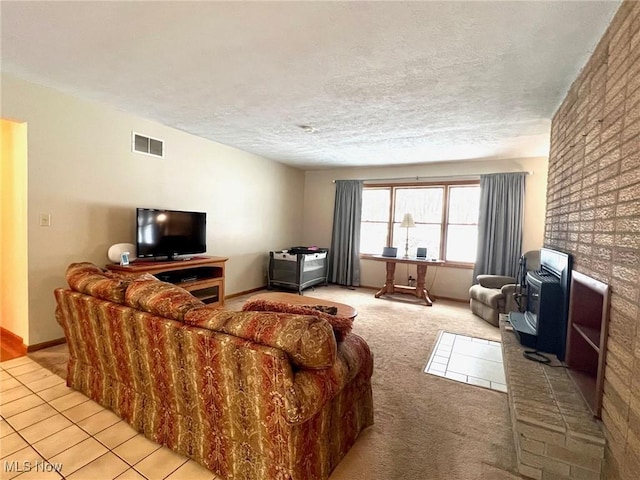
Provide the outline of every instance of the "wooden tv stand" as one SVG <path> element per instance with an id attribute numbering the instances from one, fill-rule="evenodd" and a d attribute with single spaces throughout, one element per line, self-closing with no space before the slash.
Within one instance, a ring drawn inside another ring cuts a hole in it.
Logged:
<path id="1" fill-rule="evenodd" d="M 139 259 L 126 266 L 115 264 L 106 265 L 108 269 L 116 272 L 129 274 L 133 276 L 148 273 L 163 281 L 167 281 L 187 290 L 200 300 L 210 305 L 220 307 L 224 305 L 224 294 L 225 262 L 229 259 L 224 257 L 202 256 L 195 256 L 184 260 L 160 261 Z"/>

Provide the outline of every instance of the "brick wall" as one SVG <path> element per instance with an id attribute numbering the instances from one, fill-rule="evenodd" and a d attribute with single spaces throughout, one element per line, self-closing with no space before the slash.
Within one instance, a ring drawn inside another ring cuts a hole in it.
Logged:
<path id="1" fill-rule="evenodd" d="M 602 416 L 607 442 L 605 457 L 605 479 L 637 480 L 640 469 L 640 162 L 640 1 L 627 1 L 622 4 L 589 61 L 574 83 L 554 117 L 552 124 L 548 182 L 545 246 L 572 253 L 576 270 L 611 285 L 612 294 Z"/>

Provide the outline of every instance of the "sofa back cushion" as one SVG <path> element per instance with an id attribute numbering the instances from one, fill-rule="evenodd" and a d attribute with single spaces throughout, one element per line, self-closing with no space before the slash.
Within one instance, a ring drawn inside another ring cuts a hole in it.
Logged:
<path id="1" fill-rule="evenodd" d="M 292 363 L 300 367 L 315 369 L 327 368 L 335 363 L 337 352 L 337 344 L 331 325 L 326 321 L 314 316 L 269 312 L 246 312 L 224 311 L 207 307 L 188 311 L 183 319 L 185 323 L 251 340 L 261 344 L 277 348 L 287 353 Z"/>
<path id="2" fill-rule="evenodd" d="M 140 310 L 156 315 L 174 320 L 183 321 L 185 313 L 192 309 L 202 307 L 206 304 L 193 296 L 186 290 L 172 284 L 160 281 L 156 279 L 139 279 L 131 282 L 126 291 L 124 303 L 128 306 Z"/>
<path id="3" fill-rule="evenodd" d="M 86 262 L 70 264 L 66 272 L 66 279 L 71 289 L 76 291 L 102 299 L 122 304 L 125 299 L 125 293 L 131 280 L 110 277 L 101 269 L 92 263 Z"/>

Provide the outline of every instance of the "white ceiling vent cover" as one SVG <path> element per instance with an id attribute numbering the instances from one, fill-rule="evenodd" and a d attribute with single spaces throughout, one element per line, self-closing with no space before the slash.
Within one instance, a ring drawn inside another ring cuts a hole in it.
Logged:
<path id="1" fill-rule="evenodd" d="M 132 132 L 132 151 L 138 153 L 154 156 L 160 158 L 164 158 L 164 141 L 162 140 L 150 137 L 134 132 Z"/>

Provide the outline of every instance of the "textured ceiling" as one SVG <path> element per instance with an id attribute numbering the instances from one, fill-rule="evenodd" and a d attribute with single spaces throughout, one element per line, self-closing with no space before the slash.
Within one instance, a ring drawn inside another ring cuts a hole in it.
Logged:
<path id="1" fill-rule="evenodd" d="M 419 163 L 446 160 L 507 158 L 541 156 L 548 154 L 550 119 L 619 7 L 619 1 L 373 2 L 13 2 L 1 1 L 2 71 L 81 97 L 101 101 L 117 108 L 206 138 L 305 169 L 336 167 Z M 300 125 L 313 126 L 313 133 L 302 130 Z"/>

